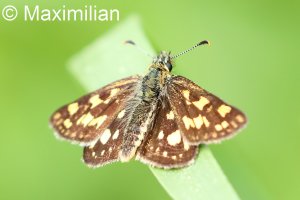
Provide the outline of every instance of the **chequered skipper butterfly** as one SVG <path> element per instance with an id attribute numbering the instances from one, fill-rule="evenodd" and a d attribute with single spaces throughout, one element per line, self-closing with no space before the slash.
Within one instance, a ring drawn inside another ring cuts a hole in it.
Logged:
<path id="1" fill-rule="evenodd" d="M 163 51 L 154 59 L 146 76 L 133 76 L 114 82 L 80 98 L 75 101 L 60 108 L 51 116 L 50 123 L 59 137 L 84 146 L 83 160 L 88 166 L 97 167 L 116 161 L 126 162 L 134 158 L 152 166 L 163 168 L 178 168 L 187 166 L 194 162 L 198 149 L 198 145 L 219 142 L 230 137 L 246 124 L 246 117 L 242 112 L 213 95 L 186 78 L 171 74 L 173 59 L 203 44 L 208 44 L 207 40 L 203 41 L 193 47 L 175 56 L 171 56 L 168 52 Z M 131 40 L 126 43 L 134 44 Z"/>

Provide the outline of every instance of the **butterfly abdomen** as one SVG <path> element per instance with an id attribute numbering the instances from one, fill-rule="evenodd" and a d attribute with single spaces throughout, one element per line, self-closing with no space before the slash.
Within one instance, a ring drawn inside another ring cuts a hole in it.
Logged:
<path id="1" fill-rule="evenodd" d="M 162 73 L 159 69 L 151 68 L 148 74 L 144 76 L 140 83 L 139 89 L 136 93 L 132 100 L 128 102 L 132 108 L 129 114 L 129 118 L 123 140 L 120 157 L 122 161 L 128 161 L 134 156 L 137 149 L 140 145 L 148 131 L 151 130 L 153 123 L 155 115 L 155 111 L 157 108 L 157 98 L 161 91 L 163 86 L 160 81 L 161 79 Z"/>
<path id="2" fill-rule="evenodd" d="M 148 74 L 145 75 L 142 80 L 141 87 L 141 91 L 139 91 L 139 96 L 143 101 L 150 102 L 154 99 L 156 99 L 160 92 L 161 88 L 161 86 L 159 82 L 159 79 L 161 75 L 161 71 L 157 69 L 153 68 L 151 68 Z"/>

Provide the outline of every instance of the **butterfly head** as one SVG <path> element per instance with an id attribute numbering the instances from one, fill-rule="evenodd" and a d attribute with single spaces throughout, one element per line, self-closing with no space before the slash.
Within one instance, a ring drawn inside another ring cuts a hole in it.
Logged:
<path id="1" fill-rule="evenodd" d="M 155 57 L 154 58 L 152 65 L 149 67 L 156 68 L 162 70 L 166 72 L 171 72 L 173 67 L 172 62 L 172 60 L 194 49 L 199 46 L 207 44 L 209 45 L 209 43 L 207 40 L 203 40 L 192 47 L 176 55 L 170 56 L 171 52 L 162 51 L 160 54 Z M 136 45 L 133 41 L 129 40 L 125 41 L 125 44 L 130 44 L 136 46 Z M 137 48 L 138 48 L 147 55 L 150 56 L 146 51 L 137 46 Z"/>
<path id="2" fill-rule="evenodd" d="M 173 67 L 172 62 L 172 58 L 170 54 L 170 52 L 162 51 L 161 53 L 154 58 L 153 62 L 153 66 L 156 66 L 154 67 L 159 68 L 165 71 L 171 72 L 171 71 Z"/>

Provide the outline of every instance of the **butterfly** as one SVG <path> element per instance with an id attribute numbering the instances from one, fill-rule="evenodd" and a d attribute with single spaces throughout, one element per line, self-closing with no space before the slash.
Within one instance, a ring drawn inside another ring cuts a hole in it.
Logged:
<path id="1" fill-rule="evenodd" d="M 88 166 L 99 167 L 117 161 L 126 162 L 134 158 L 148 165 L 165 169 L 186 167 L 194 162 L 198 153 L 200 144 L 217 143 L 232 136 L 245 125 L 247 121 L 246 117 L 241 111 L 205 90 L 187 78 L 171 74 L 173 59 L 201 45 L 208 44 L 206 40 L 175 56 L 171 56 L 170 52 L 163 51 L 157 56 L 153 60 L 146 75 L 142 76 L 132 76 L 113 82 L 62 107 L 53 113 L 50 119 L 50 124 L 58 137 L 83 146 L 83 160 Z M 126 42 L 135 45 L 132 41 Z"/>

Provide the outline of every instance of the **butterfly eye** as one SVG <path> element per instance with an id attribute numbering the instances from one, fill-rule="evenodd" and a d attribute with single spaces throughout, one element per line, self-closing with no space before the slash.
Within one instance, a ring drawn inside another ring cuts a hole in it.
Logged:
<path id="1" fill-rule="evenodd" d="M 172 64 L 168 62 L 164 65 L 166 65 L 169 71 L 173 70 L 172 69 Z"/>

